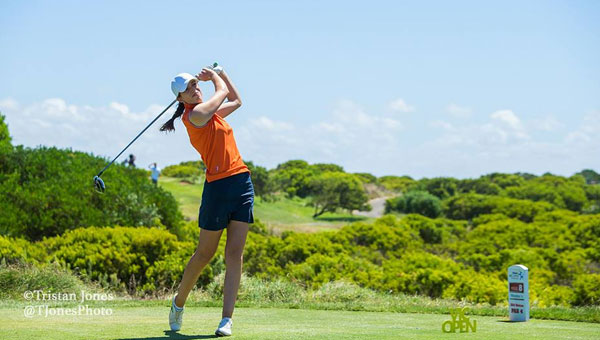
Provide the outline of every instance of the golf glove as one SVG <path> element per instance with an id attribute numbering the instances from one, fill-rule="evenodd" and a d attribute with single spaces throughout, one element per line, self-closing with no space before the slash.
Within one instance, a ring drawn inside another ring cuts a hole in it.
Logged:
<path id="1" fill-rule="evenodd" d="M 219 74 L 223 71 L 223 67 L 219 65 L 216 63 L 215 63 L 212 65 L 207 66 L 207 68 L 211 69 L 217 73 L 218 74 Z"/>

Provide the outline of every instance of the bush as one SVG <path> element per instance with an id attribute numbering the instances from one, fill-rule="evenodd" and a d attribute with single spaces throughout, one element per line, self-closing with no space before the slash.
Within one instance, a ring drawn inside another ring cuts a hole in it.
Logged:
<path id="1" fill-rule="evenodd" d="M 255 195 L 263 197 L 264 196 L 270 194 L 269 190 L 271 187 L 269 184 L 269 173 L 265 167 L 254 165 L 254 163 L 250 161 L 244 161 L 247 166 L 251 172 L 251 179 L 253 184 Z"/>
<path id="2" fill-rule="evenodd" d="M 407 253 L 400 259 L 393 259 L 385 261 L 382 266 L 384 275 L 383 282 L 383 288 L 396 292 L 401 292 L 409 294 L 417 294 L 426 295 L 433 298 L 439 298 L 445 290 L 453 284 L 456 276 L 464 268 L 450 259 L 445 259 L 432 254 L 417 251 Z"/>
<path id="3" fill-rule="evenodd" d="M 104 167 L 108 161 L 89 154 L 54 148 L 42 147 L 31 149 L 18 146 L 8 157 L 7 163 L 2 166 L 0 177 L 0 234 L 10 236 L 36 240 L 61 234 L 67 230 L 94 225 L 107 225 L 122 224 L 134 226 L 165 226 L 175 229 L 183 219 L 176 202 L 171 194 L 151 184 L 144 170 L 125 167 L 115 164 L 103 175 L 107 191 L 102 195 L 93 190 L 93 172 Z"/>
<path id="4" fill-rule="evenodd" d="M 545 202 L 534 202 L 527 200 L 522 200 L 496 196 L 490 196 L 475 194 L 463 194 L 452 197 L 444 201 L 442 206 L 445 216 L 452 219 L 465 220 L 470 220 L 480 215 L 487 214 L 503 214 L 509 217 L 518 219 L 525 222 L 532 222 L 537 215 L 556 209 L 553 205 Z"/>
<path id="5" fill-rule="evenodd" d="M 405 213 L 414 213 L 423 215 L 432 218 L 438 217 L 442 213 L 441 202 L 438 197 L 435 196 L 423 191 L 411 191 L 403 195 L 386 201 L 385 212 L 388 213 L 394 211 Z"/>
<path id="6" fill-rule="evenodd" d="M 161 174 L 168 177 L 183 178 L 190 178 L 195 179 L 200 177 L 202 173 L 200 169 L 196 167 L 192 166 L 184 165 L 172 165 L 164 168 L 161 172 Z"/>
<path id="7" fill-rule="evenodd" d="M 406 192 L 412 189 L 417 185 L 417 181 L 413 180 L 411 177 L 407 176 L 397 177 L 399 176 L 383 176 L 378 179 L 378 182 L 382 185 L 388 190 L 396 192 Z"/>
<path id="8" fill-rule="evenodd" d="M 600 274 L 586 274 L 578 277 L 574 282 L 573 286 L 575 293 L 575 298 L 574 305 L 600 305 Z"/>
<path id="9" fill-rule="evenodd" d="M 377 177 L 369 173 L 354 173 L 354 175 L 358 177 L 364 184 L 369 183 L 373 184 L 377 183 Z"/>
<path id="10" fill-rule="evenodd" d="M 488 274 L 474 272 L 470 270 L 466 270 L 458 273 L 453 284 L 444 290 L 443 297 L 464 300 L 474 303 L 488 303 L 492 305 L 505 302 L 507 290 L 507 282 L 499 279 Z"/>
<path id="11" fill-rule="evenodd" d="M 455 243 L 463 240 L 466 235 L 467 231 L 466 223 L 462 221 L 456 221 L 444 219 L 432 219 L 416 214 L 406 215 L 402 221 L 409 225 L 413 230 L 417 231 L 422 240 L 427 244 L 446 244 Z"/>
<path id="12" fill-rule="evenodd" d="M 160 286 L 170 286 L 180 273 L 176 270 L 188 261 L 184 258 L 191 256 L 196 248 L 194 243 L 177 241 L 177 237 L 167 231 L 154 228 L 108 227 L 103 228 L 92 227 L 72 230 L 60 236 L 43 240 L 40 245 L 50 253 L 49 261 L 57 261 L 90 280 L 101 280 L 107 273 L 114 273 L 124 288 L 134 291 L 146 289 L 150 290 Z"/>
<path id="13" fill-rule="evenodd" d="M 309 185 L 311 197 L 311 203 L 315 208 L 314 218 L 326 212 L 334 212 L 338 209 L 357 210 L 364 210 L 368 201 L 367 195 L 361 182 L 355 175 L 338 172 L 325 172 L 325 173 L 315 176 L 310 180 Z"/>
<path id="14" fill-rule="evenodd" d="M 24 239 L 7 237 L 0 236 L 0 260 L 6 263 L 12 264 L 19 263 L 41 263 L 45 261 L 46 255 L 45 250 L 30 242 Z"/>
<path id="15" fill-rule="evenodd" d="M 82 289 L 88 291 L 93 287 L 86 287 L 82 281 L 77 277 L 57 264 L 52 264 L 40 267 L 29 264 L 20 263 L 10 265 L 0 264 L 0 299 L 7 299 L 9 298 L 22 300 L 24 292 L 40 290 L 46 293 L 75 293 L 79 294 Z"/>
<path id="16" fill-rule="evenodd" d="M 420 180 L 417 186 L 419 191 L 426 191 L 433 195 L 439 197 L 437 198 L 444 199 L 453 196 L 458 192 L 458 185 L 459 181 L 453 178 L 439 177 L 441 178 L 424 179 Z"/>
<path id="17" fill-rule="evenodd" d="M 584 189 L 585 181 L 584 177 L 578 176 L 568 179 L 562 177 L 550 175 L 545 175 L 525 182 L 524 184 L 518 187 L 511 187 L 506 189 L 507 196 L 520 199 L 526 199 L 534 201 L 544 201 L 550 203 L 559 208 L 564 208 L 575 211 L 581 211 L 583 207 L 587 204 L 587 197 Z"/>

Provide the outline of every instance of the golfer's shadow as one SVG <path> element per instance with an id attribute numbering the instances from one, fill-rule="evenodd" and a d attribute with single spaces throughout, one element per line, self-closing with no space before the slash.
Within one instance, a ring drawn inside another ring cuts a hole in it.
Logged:
<path id="1" fill-rule="evenodd" d="M 215 335 L 187 335 L 181 334 L 175 331 L 169 331 L 164 331 L 165 335 L 164 337 L 152 337 L 130 338 L 121 338 L 115 340 L 171 340 L 169 339 L 176 340 L 183 340 L 202 339 L 219 338 Z"/>

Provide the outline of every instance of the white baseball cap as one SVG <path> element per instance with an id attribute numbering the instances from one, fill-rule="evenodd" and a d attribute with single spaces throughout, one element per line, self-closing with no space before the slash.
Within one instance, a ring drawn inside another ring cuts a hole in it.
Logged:
<path id="1" fill-rule="evenodd" d="M 171 89 L 175 96 L 178 96 L 180 92 L 184 92 L 187 88 L 189 82 L 193 80 L 198 80 L 197 78 L 192 75 L 188 73 L 181 73 L 177 75 L 176 75 L 172 82 L 171 83 Z"/>

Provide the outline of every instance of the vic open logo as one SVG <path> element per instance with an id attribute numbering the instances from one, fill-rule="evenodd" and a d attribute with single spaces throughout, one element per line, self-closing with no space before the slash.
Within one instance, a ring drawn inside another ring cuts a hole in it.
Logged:
<path id="1" fill-rule="evenodd" d="M 472 320 L 465 316 L 465 312 L 469 309 L 466 307 L 461 308 L 451 309 L 451 314 L 452 320 L 449 320 L 442 323 L 442 331 L 445 333 L 453 333 L 460 330 L 460 333 L 468 333 L 470 328 L 471 332 L 476 332 L 476 327 L 477 323 L 476 320 Z"/>

